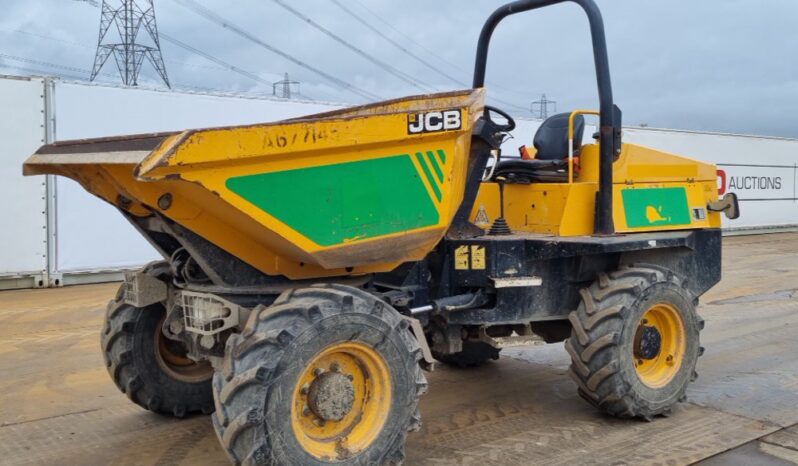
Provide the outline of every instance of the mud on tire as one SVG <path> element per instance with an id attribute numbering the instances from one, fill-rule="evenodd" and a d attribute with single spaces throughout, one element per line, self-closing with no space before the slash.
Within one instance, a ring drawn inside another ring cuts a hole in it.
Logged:
<path id="1" fill-rule="evenodd" d="M 361 290 L 343 286 L 329 285 L 286 291 L 269 307 L 262 307 L 253 311 L 243 332 L 228 339 L 222 370 L 214 375 L 213 385 L 216 407 L 213 423 L 217 434 L 230 459 L 236 464 L 293 465 L 374 465 L 399 464 L 403 463 L 406 432 L 420 429 L 418 399 L 426 390 L 427 385 L 418 363 L 421 357 L 420 348 L 401 315 L 388 305 Z M 363 345 L 375 351 L 384 360 L 390 374 L 390 403 L 388 412 L 378 414 L 386 420 L 371 442 L 355 453 L 336 446 L 335 457 L 322 457 L 307 450 L 295 432 L 297 412 L 293 402 L 299 382 L 312 368 L 310 362 L 331 348 L 347 344 Z"/>
<path id="2" fill-rule="evenodd" d="M 705 324 L 695 311 L 695 299 L 688 290 L 686 282 L 669 270 L 653 265 L 626 266 L 609 274 L 601 274 L 599 280 L 586 289 L 581 290 L 582 300 L 577 310 L 568 315 L 573 328 L 571 337 L 564 345 L 573 360 L 568 373 L 578 386 L 578 392 L 585 400 L 609 414 L 619 417 L 636 417 L 649 420 L 658 415 L 668 415 L 673 405 L 686 399 L 685 393 L 687 385 L 696 378 L 695 365 L 703 350 L 699 345 L 699 333 Z M 651 387 L 637 373 L 634 346 L 639 324 L 646 312 L 659 303 L 666 303 L 677 314 L 683 325 L 683 354 L 679 355 L 679 367 L 673 369 L 670 379 L 661 386 Z"/>
<path id="3" fill-rule="evenodd" d="M 178 379 L 164 367 L 162 360 L 158 355 L 158 337 L 165 310 L 161 304 L 156 304 L 143 308 L 137 308 L 122 301 L 121 290 L 116 299 L 109 303 L 101 336 L 102 351 L 108 371 L 117 387 L 132 401 L 142 407 L 151 411 L 181 418 L 189 414 L 196 413 L 210 414 L 214 408 L 211 386 L 212 371 L 209 365 L 198 367 L 193 376 Z"/>

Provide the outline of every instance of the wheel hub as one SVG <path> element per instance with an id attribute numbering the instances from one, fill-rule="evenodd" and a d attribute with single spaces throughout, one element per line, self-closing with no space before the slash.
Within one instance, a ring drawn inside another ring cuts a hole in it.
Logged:
<path id="1" fill-rule="evenodd" d="M 366 449 L 377 439 L 386 422 L 391 406 L 392 392 L 390 367 L 379 352 L 367 344 L 351 341 L 341 341 L 328 346 L 307 362 L 295 385 L 292 398 L 291 421 L 295 437 L 305 451 L 326 464 L 332 459 L 354 456 Z"/>
<path id="2" fill-rule="evenodd" d="M 662 338 L 661 334 L 657 328 L 652 326 L 640 325 L 635 336 L 634 351 L 636 357 L 646 360 L 653 360 L 659 355 L 662 345 Z"/>
<path id="3" fill-rule="evenodd" d="M 308 405 L 312 412 L 319 418 L 325 421 L 340 421 L 352 410 L 355 399 L 355 391 L 353 383 L 346 375 L 336 372 L 326 372 L 319 375 L 311 384 L 308 394 Z"/>
<path id="4" fill-rule="evenodd" d="M 213 375 L 213 368 L 209 361 L 194 361 L 187 356 L 185 347 L 179 342 L 169 339 L 162 333 L 163 318 L 155 329 L 154 344 L 156 360 L 161 368 L 165 372 L 171 377 L 177 380 L 188 383 L 194 383 L 203 382 L 211 379 Z"/>
<path id="5" fill-rule="evenodd" d="M 657 389 L 664 387 L 670 383 L 679 372 L 686 354 L 687 344 L 685 326 L 679 310 L 670 303 L 657 303 L 650 307 L 644 314 L 640 320 L 634 338 L 632 349 L 635 369 L 641 382 L 650 388 Z"/>

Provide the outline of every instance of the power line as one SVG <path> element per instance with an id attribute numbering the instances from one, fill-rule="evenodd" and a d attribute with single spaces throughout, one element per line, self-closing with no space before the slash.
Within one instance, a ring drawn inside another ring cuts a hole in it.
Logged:
<path id="1" fill-rule="evenodd" d="M 412 37 L 395 27 L 389 22 L 385 20 L 358 0 L 351 0 L 358 4 L 362 8 L 374 17 L 396 33 L 437 59 L 453 68 L 465 73 L 469 73 L 466 70 L 448 61 L 423 45 L 414 40 Z"/>
<path id="2" fill-rule="evenodd" d="M 0 65 L 9 68 L 29 71 L 35 73 L 53 74 L 57 76 L 64 77 L 84 82 L 91 73 L 91 70 L 39 60 L 16 56 L 0 53 L 0 58 L 30 64 L 61 70 L 71 71 L 76 73 L 80 73 L 82 76 L 63 73 L 55 73 L 27 67 L 19 67 L 7 65 Z M 219 91 L 214 89 L 181 85 L 181 87 L 200 90 L 208 90 Z M 107 73 L 101 73 L 97 75 L 113 79 L 117 76 Z"/>
<path id="3" fill-rule="evenodd" d="M 268 85 L 272 85 L 271 81 L 264 80 L 252 72 L 246 71 L 171 37 L 160 31 L 159 36 L 168 42 L 215 63 L 220 66 L 207 66 L 192 64 L 176 61 L 170 61 L 187 66 L 192 66 L 201 68 L 235 72 L 248 78 Z M 90 75 L 89 70 L 61 65 L 14 56 L 0 54 L 0 57 L 55 68 L 65 69 Z M 95 47 L 87 44 L 60 39 L 23 30 L 0 30 L 0 32 L 8 32 L 19 33 L 81 47 L 94 49 Z M 219 89 L 196 86 L 192 86 L 181 84 L 181 87 L 195 90 L 221 92 Z M 77 80 L 82 80 L 86 78 L 61 73 L 57 75 Z M 10 68 L 36 72 L 44 72 L 41 70 L 28 68 L 5 66 Z M 315 100 L 304 93 L 294 93 L 308 100 Z M 101 73 L 103 77 L 114 78 L 113 74 Z"/>
<path id="4" fill-rule="evenodd" d="M 442 72 L 433 65 L 414 55 L 402 46 L 375 29 L 361 18 L 342 5 L 337 0 L 333 0 L 333 2 L 354 17 L 360 22 L 367 25 L 374 32 L 394 44 L 407 53 L 413 56 L 432 69 L 450 79 L 456 83 L 465 87 L 471 87 L 467 84 L 463 83 L 456 79 Z M 312 26 L 318 29 L 334 39 L 350 48 L 365 54 L 362 50 L 358 49 L 326 29 L 314 22 L 313 20 L 287 5 L 281 0 L 273 0 L 273 1 L 301 19 L 307 22 Z M 526 108 L 511 103 L 495 97 L 491 97 L 491 99 L 504 105 L 515 109 L 518 111 L 528 112 Z M 416 85 L 414 86 L 425 91 L 425 90 Z M 400 70 L 395 70 L 403 74 Z"/>
<path id="5" fill-rule="evenodd" d="M 77 81 L 86 81 L 86 76 L 90 74 L 90 70 L 38 60 L 32 59 L 0 53 L 0 58 L 62 70 L 72 71 L 83 74 L 81 76 L 59 72 L 48 71 L 36 68 L 17 66 L 0 62 L 0 68 L 4 68 L 29 72 L 35 74 L 48 75 L 71 79 Z M 220 89 L 189 85 L 181 83 L 175 83 L 181 89 L 205 92 L 226 93 Z M 116 78 L 116 76 L 108 73 L 103 73 L 99 75 L 109 78 Z M 265 98 L 266 94 L 253 94 L 251 95 Z M 312 100 L 308 96 L 301 94 L 305 99 Z"/>
<path id="6" fill-rule="evenodd" d="M 267 43 L 248 32 L 224 19 L 215 13 L 203 7 L 192 0 L 173 0 L 182 6 L 209 20 L 274 53 L 293 63 L 314 73 L 335 84 L 339 87 L 345 89 L 362 97 L 370 101 L 382 100 L 382 98 L 374 94 L 359 88 L 351 84 L 310 65 L 283 51 Z"/>
<path id="7" fill-rule="evenodd" d="M 163 60 L 168 63 L 178 64 L 184 66 L 216 70 L 224 70 L 236 72 L 250 79 L 269 84 L 254 73 L 241 69 L 218 58 L 186 44 L 176 39 L 169 37 L 160 31 L 159 36 L 176 45 L 194 54 L 216 63 L 221 66 L 211 66 L 201 65 L 173 60 Z M 60 42 L 71 45 L 87 48 L 95 49 L 96 47 L 87 44 L 66 40 L 18 29 L 10 30 L 6 30 L 0 29 L 0 31 L 25 34 L 44 39 Z M 208 91 L 223 92 L 218 89 L 211 88 L 180 85 L 191 89 L 204 90 Z M 99 8 L 100 5 L 94 0 L 73 0 L 89 4 Z M 303 92 L 296 92 L 295 94 L 307 100 L 317 100 Z M 105 73 L 104 76 L 110 76 Z"/>
<path id="8" fill-rule="evenodd" d="M 500 99 L 494 96 L 489 96 L 488 99 L 496 102 L 504 106 L 513 108 L 517 111 L 524 112 L 524 113 L 528 112 L 528 109 L 518 105 L 514 104 L 502 99 Z"/>
<path id="9" fill-rule="evenodd" d="M 9 60 L 18 61 L 24 63 L 64 70 L 84 74 L 84 77 L 79 79 L 85 79 L 85 75 L 90 75 L 91 71 L 89 70 L 79 68 L 65 65 L 61 65 L 39 60 L 32 59 L 0 53 L 0 57 Z M 110 76 L 112 75 L 104 74 L 104 76 Z"/>
<path id="10" fill-rule="evenodd" d="M 358 88 L 348 83 L 311 66 L 287 53 L 268 44 L 213 12 L 191 0 L 174 0 L 180 5 L 221 26 L 234 32 L 252 42 L 295 63 L 300 66 L 317 74 L 339 86 L 371 101 L 383 99 L 380 96 Z M 264 84 L 271 84 L 250 71 L 244 70 L 191 46 L 166 35 L 161 32 L 160 36 L 175 45 L 215 63 L 223 68 Z M 410 51 L 372 26 L 364 19 L 344 6 L 337 0 L 332 0 L 337 5 L 371 30 L 430 68 L 461 86 L 468 87 L 468 85 L 443 72 L 436 67 Z M 353 0 L 365 10 L 399 34 L 448 65 L 461 70 L 458 66 L 454 65 L 428 49 L 394 27 L 360 2 Z M 491 96 L 489 99 L 518 111 L 528 112 L 528 109 L 496 97 Z M 304 19 L 316 27 L 323 28 L 309 18 L 278 0 L 273 1 Z M 85 46 L 87 45 L 66 41 L 24 31 L 19 32 L 75 45 Z M 179 62 L 174 62 L 189 66 L 202 66 Z M 310 97 L 300 94 L 309 99 Z"/>
<path id="11" fill-rule="evenodd" d="M 86 79 L 75 75 L 63 73 L 58 73 L 50 71 L 43 70 L 35 68 L 26 67 L 14 66 L 8 64 L 0 63 L 0 68 L 3 68 L 16 71 L 23 71 L 29 73 L 33 75 L 52 76 L 77 80 L 81 80 Z"/>
<path id="12" fill-rule="evenodd" d="M 215 57 L 180 41 L 162 32 L 159 34 L 163 39 L 175 45 L 215 63 L 229 70 L 256 81 L 271 86 L 273 82 L 264 80 L 254 73 L 244 70 Z"/>
<path id="13" fill-rule="evenodd" d="M 349 0 L 359 5 L 364 10 L 398 35 L 441 62 L 460 72 L 470 75 L 471 71 L 466 70 L 462 67 L 449 61 L 437 53 L 418 42 L 410 35 L 392 25 L 391 23 L 383 18 L 373 10 L 368 7 L 362 2 L 358 0 Z M 488 82 L 489 87 L 500 89 L 521 96 L 526 96 L 527 93 L 515 90 L 498 84 L 494 82 Z M 503 102 L 507 105 L 514 106 L 515 108 L 527 111 L 527 109 L 516 105 Z M 494 99 L 498 102 L 502 101 Z"/>
<path id="14" fill-rule="evenodd" d="M 51 62 L 33 59 L 0 53 L 0 58 L 30 64 L 61 70 L 69 71 L 82 74 L 81 76 L 63 73 L 51 73 L 58 76 L 65 77 L 76 80 L 83 81 L 91 74 L 91 70 L 65 65 L 56 64 Z M 44 72 L 41 70 L 23 67 L 13 67 L 8 65 L 4 65 L 8 68 L 12 68 L 34 72 Z M 108 73 L 102 73 L 98 75 L 108 78 L 116 78 L 116 76 Z M 45 75 L 52 72 L 44 71 Z"/>
<path id="15" fill-rule="evenodd" d="M 411 76 L 384 62 L 372 56 L 321 25 L 302 13 L 280 0 L 272 0 L 277 4 L 308 24 L 365 59 L 371 62 L 390 74 L 415 87 L 423 92 L 429 92 L 429 86 L 418 81 Z"/>
<path id="16" fill-rule="evenodd" d="M 332 0 L 333 3 L 370 30 L 424 65 L 455 83 L 466 88 L 470 88 L 470 85 L 458 79 L 451 76 L 409 50 L 399 42 L 391 38 L 370 23 L 354 12 L 349 8 L 342 4 L 340 0 Z M 441 61 L 447 63 L 445 59 L 428 50 L 422 45 L 415 42 L 412 38 L 395 28 L 387 22 L 383 20 L 372 11 L 359 2 L 356 2 L 363 8 L 392 29 L 427 52 Z M 505 106 L 511 107 L 519 111 L 527 112 L 526 108 L 492 96 L 491 99 Z M 451 67 L 461 69 L 455 65 L 448 63 Z"/>
<path id="17" fill-rule="evenodd" d="M 366 20 L 361 17 L 344 5 L 338 0 L 331 0 L 333 3 L 361 24 L 399 49 L 433 71 L 461 86 L 467 87 L 469 85 L 444 72 L 432 64 L 410 51 L 400 43 L 391 38 L 385 34 Z"/>
<path id="18" fill-rule="evenodd" d="M 54 37 L 34 32 L 17 29 L 0 29 L 0 32 L 21 34 L 61 43 L 68 45 L 95 50 L 97 45 L 92 45 Z M 164 59 L 165 62 L 188 67 L 221 71 L 227 71 L 226 67 L 189 63 L 177 60 L 170 60 Z M 163 33 L 158 34 L 163 37 Z"/>
<path id="19" fill-rule="evenodd" d="M 23 30 L 17 29 L 0 29 L 0 32 L 22 34 L 30 36 L 48 40 L 62 43 L 68 45 L 90 49 L 94 50 L 96 47 L 96 43 L 95 45 L 91 45 L 58 38 L 41 34 Z"/>

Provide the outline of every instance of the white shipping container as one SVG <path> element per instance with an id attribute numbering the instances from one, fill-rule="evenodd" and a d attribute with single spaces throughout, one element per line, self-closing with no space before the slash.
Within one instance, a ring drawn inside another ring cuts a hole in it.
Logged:
<path id="1" fill-rule="evenodd" d="M 24 286 L 37 285 L 47 268 L 47 246 L 46 177 L 26 178 L 22 176 L 22 164 L 30 154 L 45 142 L 45 102 L 43 98 L 45 87 L 44 79 L 32 78 L 1 78 L 0 83 L 0 196 L 0 216 L 2 223 L 0 230 L 0 279 Z"/>

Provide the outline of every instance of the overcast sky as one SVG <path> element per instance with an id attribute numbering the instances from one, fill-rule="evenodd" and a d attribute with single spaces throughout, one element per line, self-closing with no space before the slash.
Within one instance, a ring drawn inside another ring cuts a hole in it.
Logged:
<path id="1" fill-rule="evenodd" d="M 798 137 L 798 0 L 597 0 L 605 19 L 616 103 L 622 108 L 626 125 L 647 124 L 654 127 Z M 272 0 L 193 0 L 261 40 L 361 90 L 386 98 L 419 93 L 419 87 L 445 91 L 470 85 L 477 36 L 486 17 L 503 1 L 487 0 L 338 0 L 355 14 L 373 25 L 416 57 L 374 33 L 330 0 L 283 0 L 373 58 L 405 74 L 399 78 L 308 25 Z M 530 116 L 529 105 L 543 93 L 556 102 L 558 111 L 598 106 L 587 20 L 577 6 L 569 3 L 510 18 L 497 29 L 489 60 L 488 93 L 513 114 Z M 76 0 L 0 0 L 0 73 L 28 73 L 40 71 L 85 77 L 93 62 L 99 24 L 100 9 Z M 364 99 L 181 6 L 187 0 L 155 0 L 160 32 L 272 83 L 287 73 L 301 83 L 302 95 L 314 99 L 361 104 Z M 163 54 L 173 87 L 197 87 L 271 94 L 271 87 L 230 70 L 164 40 Z M 153 69 L 145 63 L 141 81 L 146 86 L 158 85 Z M 115 65 L 108 61 L 99 80 L 117 82 Z"/>

